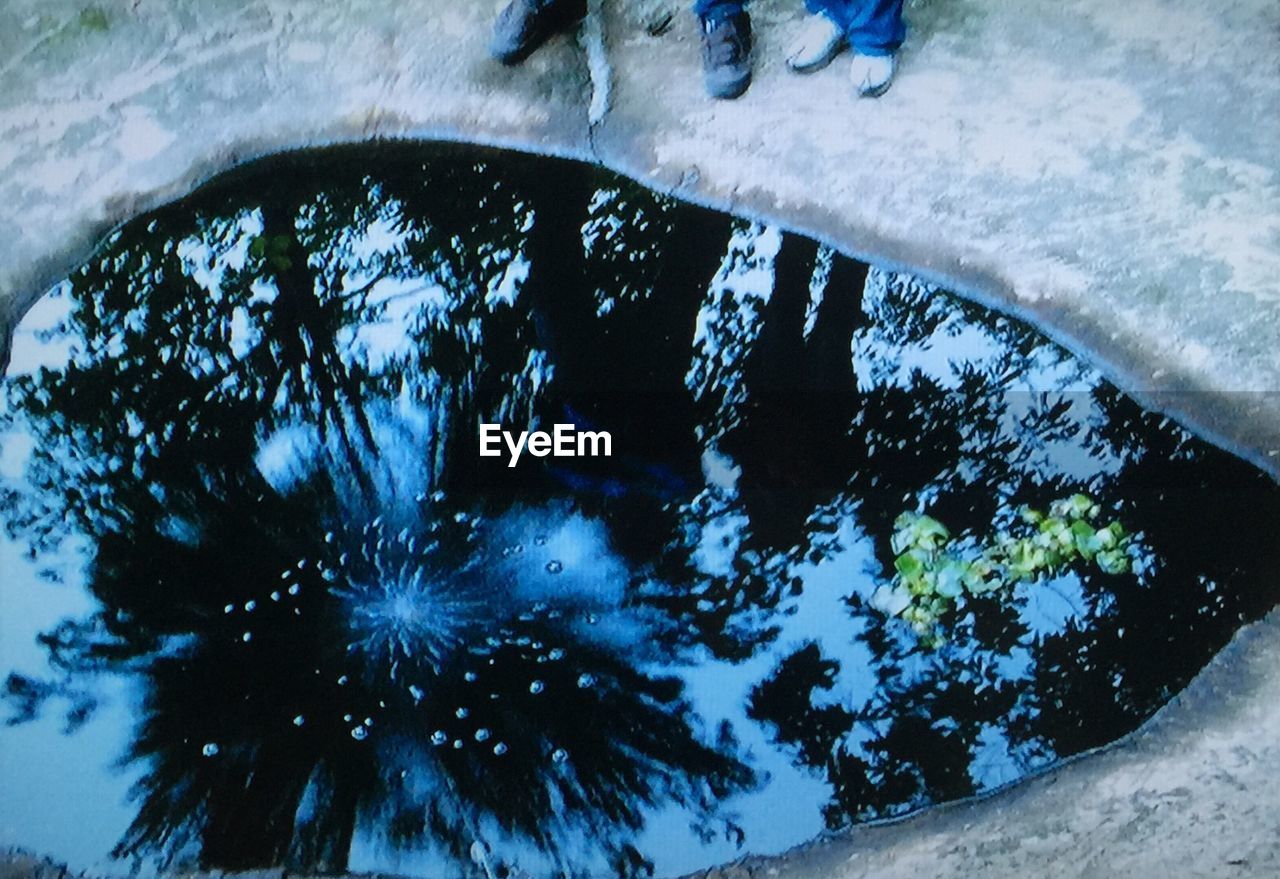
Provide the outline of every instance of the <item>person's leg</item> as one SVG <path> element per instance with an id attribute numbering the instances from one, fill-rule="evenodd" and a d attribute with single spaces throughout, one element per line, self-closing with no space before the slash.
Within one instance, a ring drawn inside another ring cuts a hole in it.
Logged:
<path id="1" fill-rule="evenodd" d="M 855 52 L 850 71 L 855 89 L 861 97 L 878 97 L 890 87 L 896 68 L 895 54 L 904 40 L 906 32 L 903 17 L 903 0 L 817 0 L 824 8 L 824 12 L 838 23 Z"/>
<path id="2" fill-rule="evenodd" d="M 693 12 L 701 18 L 713 15 L 731 15 L 745 12 L 745 0 L 694 0 L 693 7 Z"/>
<path id="3" fill-rule="evenodd" d="M 709 95 L 716 98 L 736 98 L 746 90 L 751 80 L 751 54 L 752 44 L 750 20 L 746 12 L 744 0 L 693 0 L 693 10 L 699 19 L 702 42 L 704 84 Z"/>
<path id="4" fill-rule="evenodd" d="M 882 56 L 894 54 L 903 43 L 906 33 L 903 17 L 903 0 L 858 0 L 852 3 L 846 2 L 833 4 L 844 7 L 842 24 L 848 39 L 855 50 L 861 54 Z"/>
<path id="5" fill-rule="evenodd" d="M 840 5 L 840 0 L 805 0 L 805 6 L 808 13 L 796 34 L 788 53 L 787 63 L 790 69 L 799 73 L 812 73 L 824 68 L 847 46 L 843 28 L 837 14 L 832 14 L 832 7 Z"/>

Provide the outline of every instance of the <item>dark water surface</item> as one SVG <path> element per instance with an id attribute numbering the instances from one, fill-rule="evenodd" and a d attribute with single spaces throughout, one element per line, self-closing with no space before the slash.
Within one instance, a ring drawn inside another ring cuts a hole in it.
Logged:
<path id="1" fill-rule="evenodd" d="M 1276 603 L 1280 491 L 1267 477 L 1131 403 L 1086 366 L 1030 329 L 904 277 L 869 269 L 798 236 L 673 201 L 588 166 L 469 148 L 371 147 L 261 162 L 129 226 L 26 316 L 3 387 L 0 674 L 8 675 L 0 742 L 0 839 L 85 865 L 152 871 L 159 865 L 384 869 L 425 876 L 671 874 L 796 845 L 826 830 L 982 793 L 1129 732 L 1180 689 L 1240 626 Z M 522 430 L 564 422 L 613 435 L 611 458 L 480 458 L 480 422 Z M 1058 515 L 1072 532 L 1018 575 L 1013 544 L 1050 531 L 1021 517 L 1023 505 Z M 927 513 L 948 531 L 903 536 L 902 513 Z M 921 557 L 931 572 L 927 595 L 907 588 Z M 1129 536 L 1104 543 L 1111 520 Z"/>

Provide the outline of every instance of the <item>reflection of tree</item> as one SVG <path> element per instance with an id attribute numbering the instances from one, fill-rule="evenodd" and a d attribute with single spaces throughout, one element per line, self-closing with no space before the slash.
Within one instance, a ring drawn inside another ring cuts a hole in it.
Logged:
<path id="1" fill-rule="evenodd" d="M 496 565 L 503 518 L 517 500 L 543 506 L 572 475 L 531 467 L 513 492 L 495 491 L 476 468 L 475 425 L 522 414 L 551 420 L 572 411 L 623 434 L 636 415 L 613 389 L 683 396 L 680 334 L 693 326 L 686 288 L 715 273 L 715 239 L 728 224 L 703 211 L 678 210 L 672 223 L 688 241 L 656 266 L 649 289 L 602 315 L 585 280 L 581 234 L 593 190 L 581 174 L 578 193 L 548 190 L 544 174 L 499 183 L 476 201 L 471 174 L 433 176 L 430 192 L 345 178 L 324 193 L 269 175 L 242 188 L 258 195 L 256 206 L 228 203 L 221 189 L 207 195 L 197 223 L 178 230 L 160 220 L 120 236 L 97 266 L 74 279 L 67 333 L 81 348 L 67 368 L 16 380 L 11 393 L 42 448 L 19 529 L 36 540 L 56 540 L 67 512 L 93 544 L 90 588 L 107 609 L 97 620 L 107 630 L 65 628 L 59 647 L 68 670 L 128 667 L 147 680 L 145 709 L 130 757 L 149 767 L 139 787 L 140 809 L 118 852 L 159 851 L 224 869 L 286 863 L 312 869 L 341 869 L 361 816 L 381 815 L 390 838 L 405 844 L 428 836 L 465 863 L 478 839 L 513 839 L 574 870 L 572 852 L 599 851 L 627 873 L 646 864 L 631 842 L 653 808 L 677 804 L 711 828 L 721 798 L 752 783 L 726 729 L 715 744 L 702 744 L 678 680 L 643 673 L 567 599 L 514 600 L 511 583 L 546 574 Z M 407 336 L 417 344 L 378 359 L 353 357 L 352 340 L 391 311 L 383 289 L 425 280 L 439 290 L 408 313 Z M 689 416 L 664 423 L 662 439 L 628 449 L 635 479 L 678 454 L 696 463 Z M 386 450 L 421 443 L 426 472 L 378 480 Z M 476 295 L 519 259 L 530 266 L 513 299 L 493 304 Z M 289 476 L 261 469 L 262 441 L 294 435 Z M 574 515 L 643 520 L 605 491 Z M 669 351 L 663 375 L 642 357 L 641 336 L 657 327 Z M 11 688 L 33 715 L 45 691 L 16 679 Z M 421 415 L 388 422 L 391 404 L 406 393 Z M 397 229 L 379 259 L 362 254 L 387 225 Z M 452 210 L 440 215 L 441 188 L 453 183 Z M 546 529 L 568 513 L 544 506 Z M 667 539 L 626 534 L 651 549 Z M 663 502 L 641 492 L 641 503 L 656 513 Z"/>
<path id="2" fill-rule="evenodd" d="M 77 724 L 93 709 L 83 671 L 125 671 L 145 681 L 145 705 L 131 757 L 145 766 L 138 816 L 119 848 L 228 867 L 343 868 L 354 836 L 371 828 L 394 843 L 546 872 L 643 871 L 648 855 L 635 847 L 650 815 L 675 803 L 703 836 L 735 832 L 720 802 L 752 784 L 732 727 L 753 722 L 831 787 L 825 816 L 832 827 L 968 795 L 1128 731 L 1189 678 L 1244 619 L 1262 614 L 1275 596 L 1255 586 L 1278 552 L 1253 536 L 1280 521 L 1274 487 L 1251 471 L 1162 428 L 1035 334 L 780 232 L 672 202 L 598 172 L 534 160 L 444 153 L 424 165 L 411 149 L 387 148 L 371 175 L 336 157 L 290 159 L 230 181 L 124 231 L 71 284 L 64 337 L 77 345 L 66 367 L 9 380 L 8 399 L 37 446 L 11 529 L 41 551 L 69 532 L 90 541 L 89 587 L 105 611 L 49 632 L 44 641 L 66 683 L 10 678 L 8 699 L 28 718 L 50 697 L 70 696 Z M 1131 578 L 1069 577 L 963 607 L 943 648 L 931 653 L 863 601 L 893 571 L 892 523 L 903 510 L 928 508 L 961 534 L 987 536 L 1010 523 L 1017 507 L 1080 488 L 1115 510 L 1147 549 Z M 564 420 L 615 435 L 612 460 L 524 459 L 517 470 L 475 454 L 480 421 L 532 428 Z M 773 665 L 711 739 L 676 677 L 697 661 L 732 667 L 769 650 Z M 863 561 L 831 619 L 793 624 L 817 568 L 852 556 Z M 551 555 L 555 532 L 583 560 L 577 570 Z M 1068 609 L 1053 617 L 1037 603 L 1052 591 Z"/>

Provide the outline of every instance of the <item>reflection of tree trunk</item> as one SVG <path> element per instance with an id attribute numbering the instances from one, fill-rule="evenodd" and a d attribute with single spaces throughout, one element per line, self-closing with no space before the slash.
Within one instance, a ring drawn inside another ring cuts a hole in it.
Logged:
<path id="1" fill-rule="evenodd" d="M 357 771 L 347 767 L 339 767 L 336 771 L 331 767 L 322 764 L 317 769 L 309 786 L 308 798 L 320 808 L 313 820 L 298 825 L 288 860 L 290 868 L 308 872 L 337 873 L 346 871 L 357 817 L 358 794 L 353 779 Z"/>
<path id="2" fill-rule="evenodd" d="M 817 241 L 795 235 L 784 235 L 780 249 L 774 261 L 774 281 L 771 296 L 762 316 L 762 325 L 748 362 L 746 379 L 752 393 L 790 390 L 799 386 L 804 366 L 804 323 L 810 297 L 809 292 L 818 250 Z"/>
<path id="3" fill-rule="evenodd" d="M 816 242 L 787 234 L 774 262 L 775 283 L 759 338 L 750 355 L 747 372 L 752 403 L 741 425 L 726 438 L 725 447 L 743 468 L 740 491 L 752 520 L 754 536 L 768 547 L 787 548 L 804 544 L 805 525 L 816 506 L 843 490 L 856 467 L 849 432 L 857 404 L 851 349 L 867 266 L 836 256 L 823 291 L 812 333 L 805 339 L 804 326 L 817 250 Z"/>
<path id="4" fill-rule="evenodd" d="M 207 868 L 244 870 L 281 864 L 289 850 L 293 835 L 295 818 L 304 789 L 305 777 L 295 773 L 295 763 L 284 754 L 262 755 L 256 758 L 243 786 L 226 785 L 213 792 L 215 798 L 206 803 L 207 817 L 202 830 L 201 863 Z"/>
<path id="5" fill-rule="evenodd" d="M 697 319 L 709 286 L 724 261 L 732 232 L 730 221 L 717 213 L 684 204 L 675 209 L 672 231 L 660 254 L 660 266 L 649 296 L 637 302 L 620 302 L 606 320 L 607 344 L 593 378 L 597 411 L 620 439 L 614 441 L 618 451 L 649 463 L 661 463 L 677 481 L 691 481 L 699 473 L 701 456 L 695 437 L 696 410 L 693 396 L 685 382 L 691 366 Z"/>
<path id="6" fill-rule="evenodd" d="M 594 297 L 588 283 L 582 229 L 588 219 L 590 199 L 595 190 L 587 169 L 574 167 L 571 174 L 531 174 L 525 188 L 533 207 L 534 221 L 524 244 L 524 255 L 530 266 L 523 290 L 530 300 L 539 346 L 549 354 L 558 377 L 572 381 L 575 377 L 591 374 L 593 349 L 599 345 Z"/>
<path id="7" fill-rule="evenodd" d="M 342 304 L 321 302 L 317 276 L 308 261 L 309 253 L 299 240 L 295 224 L 303 202 L 298 194 L 283 203 L 266 197 L 261 204 L 264 237 L 269 241 L 284 239 L 289 241 L 281 263 L 268 262 L 265 270 L 274 282 L 278 293 L 271 307 L 268 329 L 269 340 L 280 345 L 278 354 L 261 345 L 262 354 L 274 357 L 274 362 L 262 364 L 264 375 L 275 375 L 279 384 L 268 392 L 273 396 L 280 385 L 291 380 L 296 384 L 295 397 L 302 402 L 314 398 L 318 404 L 317 425 L 323 437 L 330 427 L 336 428 L 352 473 L 363 482 L 367 477 L 360 463 L 360 453 L 347 429 L 345 402 L 364 443 L 372 445 L 372 430 L 363 409 L 361 383 L 347 371 L 338 348 L 337 334 L 344 324 Z"/>
<path id="8" fill-rule="evenodd" d="M 866 324 L 862 308 L 864 290 L 869 269 L 867 264 L 836 254 L 824 287 L 813 330 L 808 339 L 807 369 L 812 386 L 851 390 L 855 382 L 853 364 L 852 340 L 856 331 Z"/>

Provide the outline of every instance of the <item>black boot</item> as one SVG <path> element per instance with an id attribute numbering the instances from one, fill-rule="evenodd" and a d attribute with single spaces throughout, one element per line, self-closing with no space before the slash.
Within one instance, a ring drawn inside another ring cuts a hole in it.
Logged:
<path id="1" fill-rule="evenodd" d="M 497 60 L 505 64 L 515 64 L 522 61 L 556 32 L 570 27 L 586 15 L 586 0 L 512 0 L 499 14 L 495 22 L 489 52 Z"/>
<path id="2" fill-rule="evenodd" d="M 725 14 L 711 13 L 701 19 L 704 77 L 706 92 L 713 98 L 733 99 L 745 92 L 751 81 L 751 56 L 752 44 L 750 19 L 744 10 Z"/>

